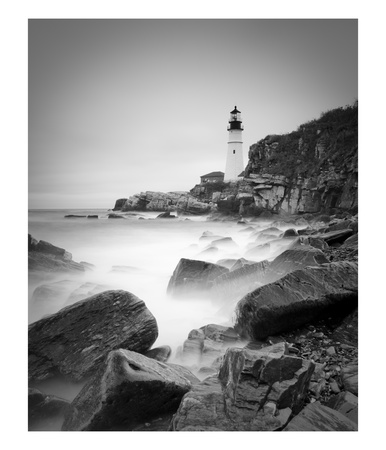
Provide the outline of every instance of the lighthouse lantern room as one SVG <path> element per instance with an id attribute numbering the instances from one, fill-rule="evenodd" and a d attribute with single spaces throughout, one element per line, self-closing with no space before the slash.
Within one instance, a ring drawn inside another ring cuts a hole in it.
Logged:
<path id="1" fill-rule="evenodd" d="M 224 181 L 233 181 L 239 179 L 244 169 L 242 143 L 242 132 L 244 128 L 242 124 L 241 114 L 236 105 L 234 109 L 230 114 L 230 120 L 227 129 L 229 133 L 228 143 L 228 147 Z"/>

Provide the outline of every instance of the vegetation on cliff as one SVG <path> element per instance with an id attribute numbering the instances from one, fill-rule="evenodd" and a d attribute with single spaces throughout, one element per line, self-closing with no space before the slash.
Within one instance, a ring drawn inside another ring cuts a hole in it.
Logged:
<path id="1" fill-rule="evenodd" d="M 358 105 L 356 101 L 353 105 L 337 108 L 323 113 L 319 119 L 312 120 L 299 126 L 297 130 L 283 135 L 270 135 L 251 146 L 249 152 L 249 160 L 246 170 L 246 177 L 253 173 L 267 173 L 275 175 L 283 175 L 291 179 L 297 178 L 299 176 L 305 177 L 316 176 L 323 170 L 327 170 L 331 165 L 340 170 L 351 171 L 357 169 L 358 133 Z"/>

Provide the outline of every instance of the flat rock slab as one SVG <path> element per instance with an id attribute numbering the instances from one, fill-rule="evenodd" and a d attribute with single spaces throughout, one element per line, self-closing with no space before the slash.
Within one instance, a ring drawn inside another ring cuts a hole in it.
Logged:
<path id="1" fill-rule="evenodd" d="M 342 381 L 345 389 L 355 395 L 358 396 L 358 361 L 356 360 L 342 368 L 341 375 Z"/>
<path id="2" fill-rule="evenodd" d="M 61 430 L 72 431 L 131 430 L 164 414 L 176 411 L 183 395 L 191 389 L 192 383 L 176 368 L 127 350 L 120 349 L 110 352 L 107 358 L 96 374 L 84 387 L 72 403 Z"/>
<path id="3" fill-rule="evenodd" d="M 326 406 L 336 410 L 344 415 L 349 419 L 358 424 L 358 397 L 350 392 L 341 392 L 330 399 Z"/>
<path id="4" fill-rule="evenodd" d="M 154 317 L 147 308 L 144 302 L 131 293 L 120 290 L 110 290 L 93 296 L 62 309 L 56 313 L 31 324 L 29 328 L 28 338 L 29 354 L 28 360 L 30 380 L 43 380 L 61 374 L 73 380 L 81 380 L 90 376 L 110 351 L 119 348 L 125 348 L 139 352 L 146 352 L 155 341 L 158 336 L 158 327 Z"/>
<path id="5" fill-rule="evenodd" d="M 292 272 L 275 282 L 263 286 L 248 294 L 238 302 L 236 310 L 237 319 L 235 327 L 236 331 L 244 337 L 248 337 L 257 340 L 296 328 L 316 318 L 330 309 L 339 310 L 352 309 L 357 305 L 358 285 L 358 264 L 353 262 L 335 262 L 330 264 L 324 264 L 318 267 L 309 267 Z"/>
<path id="6" fill-rule="evenodd" d="M 355 423 L 339 412 L 333 409 L 323 405 L 319 401 L 306 406 L 295 418 L 291 420 L 289 424 L 285 427 L 284 431 L 357 431 L 357 426 Z"/>

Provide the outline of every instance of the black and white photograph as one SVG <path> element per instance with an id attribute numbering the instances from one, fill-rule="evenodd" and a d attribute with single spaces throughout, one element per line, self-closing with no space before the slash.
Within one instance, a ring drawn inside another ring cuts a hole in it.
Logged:
<path id="1" fill-rule="evenodd" d="M 136 11 L 131 1 L 123 9 L 84 6 L 53 9 L 38 1 L 31 7 L 24 5 L 13 35 L 20 34 L 21 45 L 5 29 L 10 41 L 5 55 L 7 80 L 14 78 L 15 88 L 6 81 L 10 139 L 3 172 L 6 222 L 10 230 L 4 231 L 5 291 L 3 302 L 15 310 L 3 315 L 3 387 L 7 434 L 17 448 L 73 448 L 117 446 L 223 447 L 248 446 L 335 448 L 361 442 L 369 428 L 379 432 L 381 415 L 368 401 L 380 402 L 380 393 L 370 393 L 381 381 L 373 372 L 382 342 L 377 322 L 384 314 L 373 306 L 381 301 L 382 265 L 369 252 L 381 253 L 382 215 L 379 182 L 382 178 L 382 138 L 381 111 L 372 111 L 364 85 L 376 91 L 376 102 L 382 105 L 383 91 L 378 85 L 380 78 L 379 18 L 369 27 L 368 13 L 361 19 L 358 8 L 327 8 L 314 14 L 278 1 L 278 10 L 253 8 L 253 13 L 236 4 L 189 11 L 149 2 Z M 374 76 L 366 79 L 360 69 L 365 63 Z M 363 46 L 364 35 L 371 35 L 374 48 Z M 359 215 L 361 219 L 361 266 L 359 273 Z M 22 59 L 22 68 L 12 67 L 15 59 Z"/>

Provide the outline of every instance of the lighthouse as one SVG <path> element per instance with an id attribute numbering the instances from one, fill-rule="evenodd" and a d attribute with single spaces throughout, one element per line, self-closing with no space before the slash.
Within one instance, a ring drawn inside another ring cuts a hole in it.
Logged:
<path id="1" fill-rule="evenodd" d="M 242 124 L 241 114 L 236 105 L 234 110 L 230 112 L 229 124 L 227 128 L 229 132 L 227 156 L 224 181 L 230 181 L 237 180 L 244 169 L 242 143 L 242 132 L 244 128 Z"/>

